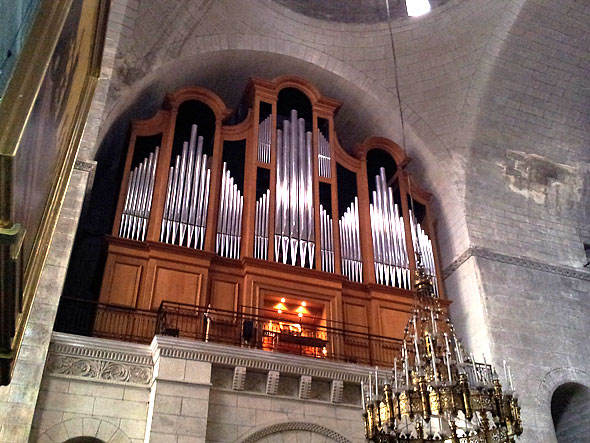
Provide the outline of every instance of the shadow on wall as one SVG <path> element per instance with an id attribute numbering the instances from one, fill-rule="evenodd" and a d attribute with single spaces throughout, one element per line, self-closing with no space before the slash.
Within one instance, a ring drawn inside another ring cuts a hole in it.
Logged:
<path id="1" fill-rule="evenodd" d="M 567 443 L 590 442 L 590 389 L 581 384 L 572 382 L 566 383 L 558 387 L 553 394 L 551 402 L 551 411 L 557 439 L 558 443 Z"/>

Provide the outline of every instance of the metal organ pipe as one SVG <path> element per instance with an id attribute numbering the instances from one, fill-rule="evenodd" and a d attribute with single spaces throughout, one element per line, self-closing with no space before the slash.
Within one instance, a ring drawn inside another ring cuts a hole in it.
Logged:
<path id="1" fill-rule="evenodd" d="M 283 128 L 277 130 L 277 164 L 276 187 L 275 242 L 275 259 L 284 263 L 289 262 L 293 265 L 300 264 L 300 266 L 312 268 L 315 251 L 315 242 L 313 216 L 312 168 L 312 139 L 311 132 L 305 132 L 305 120 L 297 117 L 297 110 L 291 110 L 290 119 L 283 122 Z"/>
<path id="2" fill-rule="evenodd" d="M 380 168 L 379 173 L 375 178 L 376 190 L 372 193 L 373 201 L 370 205 L 371 225 L 373 239 L 375 272 L 377 283 L 410 289 L 410 275 L 409 264 L 405 242 L 405 235 L 403 219 L 399 214 L 399 207 L 394 201 L 392 188 L 388 187 L 384 168 Z"/>
<path id="3" fill-rule="evenodd" d="M 321 177 L 330 178 L 331 176 L 331 162 L 330 143 L 324 136 L 321 132 L 319 132 L 318 143 L 318 160 L 319 174 Z"/>
<path id="4" fill-rule="evenodd" d="M 140 165 L 136 166 L 130 173 L 128 186 L 120 223 L 119 234 L 120 237 L 143 241 L 145 240 L 147 225 L 150 216 L 154 182 L 159 153 L 159 147 L 156 147 L 154 152 L 150 153 L 143 161 Z"/>
<path id="5" fill-rule="evenodd" d="M 334 259 L 333 234 L 332 229 L 332 219 L 320 203 L 320 227 L 321 235 L 320 240 L 321 254 L 321 260 L 322 270 L 326 272 L 334 272 L 335 268 Z"/>
<path id="6" fill-rule="evenodd" d="M 342 271 L 351 281 L 362 282 L 362 262 L 360 246 L 358 207 L 358 197 L 355 197 L 354 202 L 352 202 L 340 219 L 339 226 L 341 242 L 341 253 Z"/>
<path id="7" fill-rule="evenodd" d="M 268 190 L 256 201 L 255 212 L 255 228 L 254 251 L 255 258 L 266 260 L 268 257 L 268 225 L 269 217 L 268 219 L 269 210 L 270 190 Z"/>
<path id="8" fill-rule="evenodd" d="M 258 142 L 258 161 L 264 163 L 270 163 L 271 143 L 271 115 L 268 115 L 263 121 L 259 123 Z"/>
<path id="9" fill-rule="evenodd" d="M 420 251 L 422 263 L 426 271 L 432 278 L 435 296 L 439 296 L 439 292 L 433 251 L 432 242 L 431 240 L 416 219 L 410 209 L 411 230 L 413 243 L 416 250 L 416 252 Z"/>
<path id="10" fill-rule="evenodd" d="M 174 166 L 170 166 L 160 237 L 161 242 L 196 248 L 203 249 L 209 192 L 210 170 L 207 166 L 207 155 L 202 153 L 203 147 L 203 136 L 197 136 L 197 125 L 192 125 L 189 143 L 184 141 L 181 155 L 176 156 Z"/>
<path id="11" fill-rule="evenodd" d="M 242 215 L 243 209 L 243 197 L 229 170 L 227 169 L 227 165 L 224 161 L 223 166 L 218 221 L 216 240 L 216 253 L 222 256 L 234 259 L 239 259 L 240 255 Z"/>

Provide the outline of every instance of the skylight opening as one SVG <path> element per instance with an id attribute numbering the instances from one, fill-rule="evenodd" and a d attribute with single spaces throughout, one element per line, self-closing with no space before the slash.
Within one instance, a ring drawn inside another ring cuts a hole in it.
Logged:
<path id="1" fill-rule="evenodd" d="M 430 12 L 431 8 L 430 4 L 428 0 L 406 0 L 406 5 L 408 16 L 415 17 L 423 15 Z"/>

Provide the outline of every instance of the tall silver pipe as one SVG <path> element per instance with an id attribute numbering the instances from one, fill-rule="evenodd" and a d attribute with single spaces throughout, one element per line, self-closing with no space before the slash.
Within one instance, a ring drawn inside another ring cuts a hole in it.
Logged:
<path id="1" fill-rule="evenodd" d="M 190 227 L 188 227 L 189 220 L 190 206 L 192 202 L 192 196 L 194 192 L 194 178 L 195 148 L 197 133 L 197 129 L 196 125 L 192 125 L 191 129 L 190 140 L 188 144 L 187 163 L 182 203 L 180 210 L 180 229 L 179 244 L 183 246 L 184 242 L 185 234 Z M 187 246 L 189 246 L 190 241 L 190 237 L 187 237 Z"/>
<path id="2" fill-rule="evenodd" d="M 243 197 L 229 170 L 225 161 L 223 165 L 221 191 L 219 206 L 219 215 L 216 239 L 216 250 L 219 255 L 230 258 L 238 259 L 240 254 L 242 217 L 243 211 Z"/>
<path id="3" fill-rule="evenodd" d="M 332 235 L 332 219 L 320 203 L 320 242 L 322 266 L 322 270 L 326 272 L 334 272 L 334 255 Z"/>
<path id="4" fill-rule="evenodd" d="M 169 169 L 167 187 L 165 204 L 163 214 L 161 226 L 160 237 L 160 242 L 164 242 L 166 237 L 166 232 L 168 228 L 168 223 L 167 214 L 170 203 L 172 183 L 173 183 L 173 178 L 174 168 L 170 167 Z"/>
<path id="5" fill-rule="evenodd" d="M 275 238 L 275 260 L 294 265 L 298 263 L 304 267 L 313 267 L 315 253 L 313 211 L 312 173 L 313 173 L 311 132 L 305 132 L 305 120 L 297 117 L 297 110 L 291 110 L 290 119 L 284 119 L 282 129 L 277 129 L 277 164 L 276 187 Z"/>
<path id="6" fill-rule="evenodd" d="M 201 215 L 201 219 L 199 224 L 200 238 L 199 249 L 203 249 L 204 242 L 206 229 L 206 224 L 208 207 L 208 203 L 210 188 L 210 169 L 207 169 L 206 172 L 205 187 L 203 203 L 200 207 L 202 208 L 200 213 Z M 204 161 L 205 161 L 207 157 L 205 154 Z"/>
<path id="7" fill-rule="evenodd" d="M 135 168 L 130 173 L 128 180 L 128 183 L 125 200 L 123 209 L 121 219 L 119 230 L 119 237 L 124 237 L 124 232 L 126 232 L 129 208 L 131 198 L 132 188 L 134 183 L 135 173 Z"/>
<path id="8" fill-rule="evenodd" d="M 330 165 L 331 161 L 330 144 L 328 140 L 324 136 L 320 131 L 318 141 L 318 155 L 319 175 L 322 177 L 331 178 L 331 169 Z"/>
<path id="9" fill-rule="evenodd" d="M 298 166 L 298 235 L 299 249 L 300 265 L 304 268 L 307 255 L 307 247 L 308 243 L 307 238 L 308 233 L 307 218 L 306 190 L 307 186 L 307 168 L 306 164 L 308 160 L 305 142 L 305 121 L 301 117 L 298 121 L 297 142 Z"/>
<path id="10" fill-rule="evenodd" d="M 153 196 L 153 191 L 154 187 L 156 170 L 159 156 L 159 147 L 156 147 L 153 157 L 150 161 L 150 165 L 149 184 L 148 186 L 146 200 L 143 211 L 143 223 L 141 237 L 141 241 L 145 240 L 148 221 L 150 216 Z"/>
<path id="11" fill-rule="evenodd" d="M 305 147 L 306 168 L 305 191 L 305 203 L 307 218 L 306 216 L 307 232 L 307 236 L 309 259 L 309 268 L 313 268 L 315 253 L 315 232 L 314 219 L 313 202 L 314 198 L 313 191 L 313 167 L 312 156 L 313 152 L 312 143 L 312 134 L 309 130 L 306 134 Z"/>
<path id="12" fill-rule="evenodd" d="M 282 192 L 282 184 L 284 180 L 283 175 L 282 159 L 283 157 L 283 136 L 282 138 L 283 131 L 279 128 L 277 131 L 276 156 L 276 161 L 277 165 L 276 172 L 275 203 L 275 227 L 274 231 L 275 235 L 274 240 L 274 257 L 276 261 L 279 261 L 279 257 L 281 249 L 282 237 L 282 207 L 283 201 Z"/>
<path id="13" fill-rule="evenodd" d="M 227 179 L 226 174 L 226 162 L 223 163 L 222 176 L 219 205 L 218 222 L 216 240 L 216 249 L 217 253 L 221 255 L 222 228 L 224 224 L 224 214 L 227 205 L 226 200 L 227 199 L 226 192 L 227 183 L 226 182 Z"/>
<path id="14" fill-rule="evenodd" d="M 203 203 L 203 196 L 202 181 L 204 178 L 203 174 L 206 164 L 206 155 L 202 156 L 203 136 L 198 137 L 194 163 L 194 173 L 192 179 L 192 193 L 189 206 L 187 246 L 190 247 L 194 236 L 194 241 L 195 247 L 199 240 L 198 218 L 199 208 Z M 196 124 L 194 127 L 196 133 Z"/>
<path id="15" fill-rule="evenodd" d="M 362 282 L 362 257 L 360 247 L 358 212 L 358 199 L 356 196 L 354 200 L 344 213 L 340 220 L 341 246 L 341 253 L 342 271 L 351 281 Z"/>

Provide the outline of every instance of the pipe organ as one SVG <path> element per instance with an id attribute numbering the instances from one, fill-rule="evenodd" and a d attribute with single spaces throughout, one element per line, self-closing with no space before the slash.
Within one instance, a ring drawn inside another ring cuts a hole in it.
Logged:
<path id="1" fill-rule="evenodd" d="M 239 306 L 262 307 L 265 297 L 300 294 L 323 305 L 328 320 L 363 325 L 375 334 L 393 336 L 399 333 L 394 321 L 398 312 L 409 311 L 413 274 L 418 256 L 433 279 L 437 296 L 444 299 L 430 207 L 431 195 L 412 181 L 404 168 L 409 159 L 394 142 L 373 136 L 349 153 L 342 148 L 334 130 L 334 117 L 341 103 L 321 95 L 313 85 L 296 77 L 286 76 L 270 81 L 252 78 L 243 99 L 250 113 L 238 124 L 226 124 L 231 113 L 213 92 L 197 87 L 184 88 L 168 96 L 161 110 L 150 119 L 133 122 L 113 231 L 108 238 L 109 247 L 100 301 L 154 311 L 163 300 L 234 310 Z"/>

